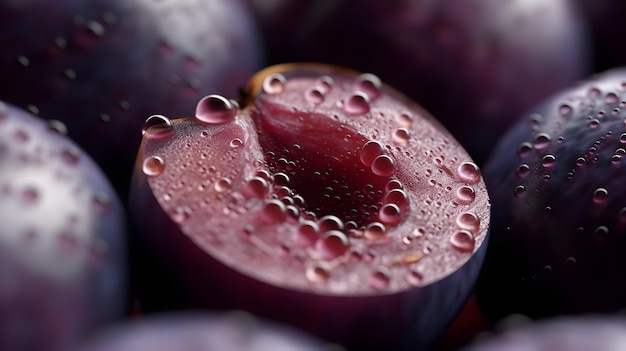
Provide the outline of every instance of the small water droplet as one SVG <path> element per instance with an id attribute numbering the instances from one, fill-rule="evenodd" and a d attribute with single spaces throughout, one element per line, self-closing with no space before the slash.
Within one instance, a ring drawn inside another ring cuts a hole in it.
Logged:
<path id="1" fill-rule="evenodd" d="M 526 177 L 530 172 L 530 168 L 528 164 L 523 164 L 519 165 L 516 171 L 516 175 L 518 179 L 522 179 Z"/>
<path id="2" fill-rule="evenodd" d="M 274 73 L 266 77 L 263 82 L 263 91 L 268 94 L 279 94 L 283 92 L 286 84 L 286 80 L 285 76 L 279 73 Z"/>
<path id="3" fill-rule="evenodd" d="M 345 112 L 351 115 L 361 115 L 370 112 L 370 98 L 364 93 L 360 91 L 356 91 L 351 93 L 346 100 L 343 106 Z"/>
<path id="4" fill-rule="evenodd" d="M 404 112 L 399 114 L 395 115 L 395 120 L 399 125 L 403 127 L 407 127 L 407 128 L 411 126 L 413 122 L 413 115 L 408 112 Z"/>
<path id="5" fill-rule="evenodd" d="M 293 240 L 296 245 L 302 247 L 307 247 L 312 246 L 316 243 L 319 238 L 319 227 L 314 221 L 304 220 L 299 226 L 294 235 Z"/>
<path id="6" fill-rule="evenodd" d="M 560 105 L 558 110 L 560 115 L 563 116 L 570 116 L 573 111 L 572 107 L 568 104 L 563 104 L 561 105 Z"/>
<path id="7" fill-rule="evenodd" d="M 214 185 L 215 190 L 220 193 L 223 193 L 231 189 L 231 180 L 227 178 L 222 178 L 218 180 Z"/>
<path id="8" fill-rule="evenodd" d="M 286 206 L 280 200 L 270 199 L 272 200 L 267 200 L 261 214 L 261 218 L 265 223 L 270 224 L 276 224 L 284 222 L 287 218 Z"/>
<path id="9" fill-rule="evenodd" d="M 165 165 L 164 161 L 161 157 L 157 156 L 151 156 L 144 160 L 143 165 L 143 171 L 145 175 L 152 176 L 157 176 L 161 174 L 165 169 Z"/>
<path id="10" fill-rule="evenodd" d="M 622 133 L 619 138 L 619 142 L 622 144 L 626 144 L 626 133 Z"/>
<path id="11" fill-rule="evenodd" d="M 322 76 L 316 80 L 315 86 L 319 89 L 321 93 L 325 95 L 331 89 L 334 84 L 334 80 L 329 76 Z"/>
<path id="12" fill-rule="evenodd" d="M 533 142 L 533 147 L 536 149 L 543 149 L 549 146 L 551 142 L 551 138 L 548 134 L 544 133 L 539 133 L 535 138 Z"/>
<path id="13" fill-rule="evenodd" d="M 248 180 L 244 186 L 243 191 L 244 194 L 249 197 L 255 197 L 260 198 L 264 196 L 268 192 L 269 188 L 268 182 L 264 179 L 260 177 L 254 176 Z"/>
<path id="14" fill-rule="evenodd" d="M 474 233 L 479 230 L 480 224 L 480 219 L 475 213 L 469 212 L 464 212 L 459 215 L 456 220 L 456 224 L 460 229 L 464 229 Z"/>
<path id="15" fill-rule="evenodd" d="M 312 87 L 314 88 L 307 89 L 305 92 L 305 99 L 309 102 L 316 105 L 321 103 L 323 102 L 325 98 L 324 94 L 320 88 L 318 87 Z"/>
<path id="16" fill-rule="evenodd" d="M 36 188 L 32 187 L 28 186 L 30 187 L 26 187 L 21 191 L 19 199 L 22 205 L 30 206 L 36 203 L 39 198 L 39 193 Z"/>
<path id="17" fill-rule="evenodd" d="M 476 164 L 472 162 L 464 162 L 459 165 L 457 170 L 458 176 L 464 181 L 471 184 L 476 183 L 481 180 L 481 174 L 480 170 Z"/>
<path id="18" fill-rule="evenodd" d="M 608 190 L 604 188 L 597 188 L 594 192 L 592 198 L 594 202 L 598 204 L 602 204 L 606 202 L 608 199 Z"/>
<path id="19" fill-rule="evenodd" d="M 452 247 L 461 252 L 465 252 L 465 253 L 473 251 L 475 246 L 475 240 L 472 234 L 468 231 L 464 230 L 456 231 L 452 236 L 450 240 Z"/>
<path id="20" fill-rule="evenodd" d="M 552 167 L 556 162 L 556 158 L 555 156 L 551 154 L 546 154 L 548 155 L 543 156 L 542 161 L 542 166 L 547 167 Z"/>
<path id="21" fill-rule="evenodd" d="M 237 114 L 237 107 L 228 99 L 219 95 L 208 95 L 200 100 L 196 106 L 195 117 L 198 122 L 208 124 L 221 124 L 230 122 L 234 120 Z"/>
<path id="22" fill-rule="evenodd" d="M 605 97 L 605 103 L 610 105 L 611 104 L 615 104 L 619 103 L 620 100 L 618 95 L 616 93 L 610 92 L 612 93 L 608 93 Z"/>
<path id="23" fill-rule="evenodd" d="M 370 167 L 375 159 L 379 156 L 383 154 L 384 150 L 383 146 L 379 142 L 375 141 L 369 141 L 364 144 L 359 153 L 360 160 L 363 165 Z"/>
<path id="24" fill-rule="evenodd" d="M 233 148 L 239 148 L 243 146 L 243 142 L 242 140 L 238 138 L 235 138 L 230 141 L 230 147 Z"/>
<path id="25" fill-rule="evenodd" d="M 422 283 L 423 277 L 421 273 L 415 270 L 412 270 L 407 273 L 406 278 L 407 282 L 412 285 L 414 286 L 418 286 Z"/>
<path id="26" fill-rule="evenodd" d="M 58 120 L 48 120 L 46 123 L 49 130 L 53 132 L 57 133 L 61 135 L 66 136 L 68 132 L 67 126 L 62 122 Z"/>
<path id="27" fill-rule="evenodd" d="M 374 240 L 383 239 L 387 237 L 386 227 L 381 223 L 377 222 L 373 222 L 373 223 L 368 224 L 365 229 L 364 234 L 365 238 Z"/>
<path id="28" fill-rule="evenodd" d="M 330 276 L 330 274 L 328 270 L 324 268 L 317 266 L 313 266 L 315 267 L 309 267 L 306 271 L 306 276 L 308 280 L 314 283 L 322 283 L 328 280 Z"/>
<path id="29" fill-rule="evenodd" d="M 456 192 L 456 196 L 460 203 L 467 204 L 472 203 L 475 199 L 476 195 L 475 191 L 472 187 L 468 186 L 462 186 L 458 188 Z"/>
<path id="30" fill-rule="evenodd" d="M 387 192 L 383 198 L 383 203 L 386 204 L 394 204 L 400 206 L 398 207 L 403 207 L 407 205 L 408 203 L 408 196 L 406 192 L 404 190 L 400 189 L 392 189 Z"/>
<path id="31" fill-rule="evenodd" d="M 345 234 L 336 230 L 332 230 L 334 231 L 329 231 L 324 234 L 321 239 L 317 241 L 315 247 L 320 257 L 325 260 L 332 260 L 343 255 L 347 252 L 349 245 L 349 241 Z"/>
<path id="32" fill-rule="evenodd" d="M 397 224 L 401 221 L 402 217 L 402 212 L 398 205 L 394 204 L 385 204 L 380 208 L 379 213 L 379 219 L 384 223 L 389 225 L 393 225 Z"/>
<path id="33" fill-rule="evenodd" d="M 62 150 L 60 155 L 63 162 L 68 165 L 73 166 L 77 164 L 80 160 L 80 158 L 79 151 L 75 149 L 65 149 L 63 150 Z"/>
<path id="34" fill-rule="evenodd" d="M 380 155 L 373 160 L 371 167 L 371 171 L 375 174 L 379 176 L 386 177 L 391 176 L 395 170 L 395 162 L 390 156 L 386 155 Z"/>
<path id="35" fill-rule="evenodd" d="M 174 134 L 174 130 L 173 125 L 170 119 L 165 116 L 161 115 L 153 115 L 147 118 L 142 128 L 142 135 L 144 135 L 150 130 L 149 136 L 152 138 L 154 137 L 159 139 L 164 138 L 169 138 Z"/>
<path id="36" fill-rule="evenodd" d="M 353 88 L 356 90 L 364 92 L 372 100 L 373 100 L 379 97 L 381 93 L 382 82 L 376 75 L 369 73 L 365 73 L 358 76 L 355 80 Z"/>
<path id="37" fill-rule="evenodd" d="M 523 195 L 526 189 L 523 185 L 518 185 L 514 190 L 513 192 L 514 196 L 519 198 L 520 197 Z"/>
<path id="38" fill-rule="evenodd" d="M 597 119 L 592 119 L 588 121 L 588 124 L 589 128 L 593 129 L 597 129 L 600 125 L 600 121 Z"/>
<path id="39" fill-rule="evenodd" d="M 388 287 L 390 283 L 391 279 L 391 276 L 389 272 L 385 269 L 379 269 L 373 273 L 370 279 L 370 285 L 375 288 L 378 289 L 384 289 Z"/>
<path id="40" fill-rule="evenodd" d="M 518 148 L 517 153 L 520 158 L 524 158 L 528 156 L 532 150 L 533 148 L 531 144 L 527 142 L 524 142 L 520 144 Z"/>
<path id="41" fill-rule="evenodd" d="M 397 129 L 393 132 L 392 139 L 395 143 L 403 145 L 408 143 L 410 139 L 410 135 L 408 129 L 404 128 L 400 128 L 398 129 Z"/>

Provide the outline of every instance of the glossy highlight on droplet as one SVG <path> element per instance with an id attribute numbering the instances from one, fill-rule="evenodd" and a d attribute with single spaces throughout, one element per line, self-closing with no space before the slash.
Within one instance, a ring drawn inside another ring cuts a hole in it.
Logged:
<path id="1" fill-rule="evenodd" d="M 174 130 L 173 125 L 170 119 L 165 116 L 161 115 L 152 115 L 146 119 L 142 128 L 142 135 L 144 135 L 150 130 L 149 136 L 152 138 L 169 138 L 174 134 Z"/>
<path id="2" fill-rule="evenodd" d="M 200 100 L 196 106 L 195 117 L 198 122 L 206 124 L 221 124 L 230 122 L 234 120 L 237 114 L 237 107 L 228 99 L 219 95 L 208 95 Z"/>

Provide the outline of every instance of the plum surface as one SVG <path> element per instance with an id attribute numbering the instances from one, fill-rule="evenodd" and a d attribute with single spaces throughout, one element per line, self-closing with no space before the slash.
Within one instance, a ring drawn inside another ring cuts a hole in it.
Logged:
<path id="1" fill-rule="evenodd" d="M 626 284 L 620 278 L 626 269 L 626 202 L 623 183 L 626 172 L 624 161 L 626 146 L 626 69 L 617 69 L 594 76 L 555 95 L 536 107 L 502 138 L 484 168 L 484 174 L 493 202 L 490 244 L 478 287 L 478 300 L 488 315 L 495 320 L 512 313 L 521 313 L 533 318 L 593 312 L 615 312 L 626 307 L 623 297 L 626 292 Z"/>
<path id="2" fill-rule="evenodd" d="M 122 317 L 126 308 L 126 225 L 124 212 L 115 192 L 103 173 L 84 151 L 62 134 L 58 124 L 41 120 L 21 109 L 0 102 L 0 327 L 0 350 L 13 351 L 65 351 L 69 344 L 95 329 Z"/>
<path id="3" fill-rule="evenodd" d="M 588 74 L 590 68 L 589 41 L 586 24 L 570 1 L 486 0 L 430 0 L 422 1 L 332 0 L 278 1 L 248 0 L 256 10 L 266 37 L 270 63 L 307 61 L 337 64 L 372 73 L 409 96 L 440 120 L 461 143 L 480 166 L 502 133 L 528 109 L 551 94 Z"/>
<path id="4" fill-rule="evenodd" d="M 122 197 L 126 199 L 136 150 L 141 140 L 141 127 L 146 118 L 156 112 L 181 117 L 192 114 L 196 102 L 210 92 L 233 95 L 260 66 L 261 44 L 247 7 L 238 1 L 226 0 L 100 0 L 88 1 L 66 0 L 61 1 L 33 0 L 21 1 L 1 0 L 0 8 L 0 75 L 4 83 L 0 87 L 0 98 L 47 119 L 57 119 L 67 126 L 69 135 L 101 165 Z"/>
<path id="5" fill-rule="evenodd" d="M 280 320 L 352 349 L 377 347 L 425 349 L 441 334 L 467 300 L 482 261 L 489 222 L 489 200 L 479 169 L 455 139 L 428 113 L 371 74 L 363 74 L 332 66 L 295 64 L 270 67 L 253 76 L 241 105 L 222 96 L 210 95 L 198 102 L 195 117 L 171 121 L 163 116 L 150 117 L 136 165 L 130 207 L 140 232 L 139 240 L 161 264 L 146 266 L 144 303 L 148 309 L 158 309 L 175 300 L 166 287 L 173 286 L 182 301 L 178 307 L 229 309 L 244 309 L 261 316 Z"/>

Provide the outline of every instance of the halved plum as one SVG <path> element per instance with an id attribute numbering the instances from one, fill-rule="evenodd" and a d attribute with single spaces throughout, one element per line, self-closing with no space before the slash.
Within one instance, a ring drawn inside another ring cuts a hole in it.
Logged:
<path id="1" fill-rule="evenodd" d="M 286 322 L 354 350 L 366 347 L 427 347 L 441 334 L 468 298 L 482 261 L 489 222 L 489 198 L 479 170 L 461 146 L 433 117 L 401 94 L 380 82 L 376 76 L 325 65 L 297 64 L 269 67 L 252 78 L 241 104 L 214 94 L 199 101 L 195 117 L 171 121 L 163 116 L 152 116 L 148 121 L 134 176 L 130 207 L 141 234 L 139 240 L 153 260 L 145 268 L 143 301 L 146 310 L 181 306 L 229 309 L 244 309 L 258 315 Z M 177 291 L 168 294 L 168 285 Z M 177 293 L 181 304 L 174 304 Z"/>

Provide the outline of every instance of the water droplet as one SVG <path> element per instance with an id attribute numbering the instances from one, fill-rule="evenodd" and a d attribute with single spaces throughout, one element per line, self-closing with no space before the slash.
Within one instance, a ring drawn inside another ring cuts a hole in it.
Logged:
<path id="1" fill-rule="evenodd" d="M 563 104 L 561 105 L 560 105 L 558 110 L 560 115 L 563 116 L 570 116 L 573 111 L 572 107 L 568 104 Z"/>
<path id="2" fill-rule="evenodd" d="M 321 93 L 325 95 L 331 89 L 334 84 L 334 80 L 329 76 L 322 76 L 316 80 L 315 86 L 319 89 Z"/>
<path id="3" fill-rule="evenodd" d="M 544 133 L 539 133 L 536 137 L 533 142 L 533 147 L 536 149 L 543 149 L 549 146 L 551 142 L 551 138 L 548 134 Z"/>
<path id="4" fill-rule="evenodd" d="M 475 240 L 472 234 L 465 230 L 460 230 L 453 234 L 450 240 L 452 247 L 461 252 L 473 252 L 475 245 Z"/>
<path id="5" fill-rule="evenodd" d="M 386 227 L 381 223 L 377 222 L 374 222 L 367 225 L 365 230 L 364 233 L 365 238 L 374 240 L 383 239 L 387 237 Z"/>
<path id="6" fill-rule="evenodd" d="M 195 117 L 198 122 L 208 124 L 221 124 L 230 122 L 234 120 L 237 114 L 237 107 L 228 99 L 219 95 L 208 95 L 200 100 L 196 106 Z"/>
<path id="7" fill-rule="evenodd" d="M 39 192 L 33 187 L 26 187 L 21 191 L 20 196 L 20 203 L 23 205 L 29 206 L 34 204 L 35 203 L 36 203 L 39 198 Z"/>
<path id="8" fill-rule="evenodd" d="M 480 170 L 476 164 L 472 162 L 464 162 L 459 165 L 457 170 L 458 176 L 464 181 L 471 184 L 476 183 L 480 181 L 481 175 Z"/>
<path id="9" fill-rule="evenodd" d="M 421 273 L 417 271 L 413 270 L 412 270 L 407 273 L 406 278 L 406 279 L 408 283 L 414 286 L 418 286 L 422 283 L 423 277 Z"/>
<path id="10" fill-rule="evenodd" d="M 64 136 L 66 136 L 68 132 L 67 126 L 62 122 L 58 120 L 48 120 L 46 123 L 49 130 Z"/>
<path id="11" fill-rule="evenodd" d="M 626 144 L 626 133 L 622 133 L 619 138 L 619 142 L 622 144 Z"/>
<path id="12" fill-rule="evenodd" d="M 266 77 L 263 82 L 263 91 L 268 94 L 278 94 L 282 93 L 285 87 L 286 82 L 286 78 L 282 74 L 278 73 L 274 73 Z"/>
<path id="13" fill-rule="evenodd" d="M 389 273 L 386 269 L 382 269 L 375 271 L 372 275 L 370 279 L 370 285 L 375 288 L 378 289 L 384 289 L 388 287 L 390 283 L 391 279 L 391 275 Z"/>
<path id="14" fill-rule="evenodd" d="M 299 226 L 294 235 L 293 240 L 296 245 L 302 247 L 306 247 L 313 246 L 319 238 L 319 227 L 314 221 L 304 220 Z"/>
<path id="15" fill-rule="evenodd" d="M 410 139 L 410 135 L 408 129 L 404 128 L 400 128 L 398 129 L 397 129 L 393 132 L 392 139 L 395 143 L 403 145 L 408 143 Z"/>
<path id="16" fill-rule="evenodd" d="M 373 100 L 379 97 L 381 92 L 382 83 L 379 78 L 375 75 L 370 73 L 365 73 L 358 76 L 355 80 L 354 89 L 365 93 L 372 100 Z"/>
<path id="17" fill-rule="evenodd" d="M 360 151 L 359 155 L 361 163 L 366 166 L 370 167 L 375 159 L 379 156 L 383 154 L 384 150 L 383 146 L 379 142 L 375 141 L 367 141 L 363 146 Z"/>
<path id="18" fill-rule="evenodd" d="M 457 189 L 456 194 L 457 199 L 458 199 L 460 203 L 467 204 L 472 203 L 475 199 L 476 195 L 475 191 L 472 187 L 468 186 L 462 186 Z"/>
<path id="19" fill-rule="evenodd" d="M 149 137 L 162 138 L 168 138 L 173 135 L 174 131 L 173 125 L 170 119 L 162 115 L 152 115 L 146 119 L 142 128 L 142 135 L 144 135 L 150 130 Z"/>
<path id="20" fill-rule="evenodd" d="M 326 232 L 320 240 L 318 240 L 315 246 L 318 253 L 321 258 L 325 260 L 332 260 L 343 255 L 347 252 L 349 245 L 348 239 L 345 234 L 339 231 L 334 230 Z"/>
<path id="21" fill-rule="evenodd" d="M 597 188 L 594 192 L 592 198 L 594 202 L 598 204 L 602 204 L 606 202 L 608 198 L 608 190 L 604 188 Z"/>
<path id="22" fill-rule="evenodd" d="M 520 158 L 524 158 L 528 156 L 532 150 L 533 149 L 531 144 L 527 142 L 524 142 L 520 144 L 518 148 L 517 153 Z"/>
<path id="23" fill-rule="evenodd" d="M 480 224 L 480 219 L 475 213 L 469 212 L 464 212 L 459 215 L 456 220 L 456 224 L 460 229 L 464 229 L 474 233 L 479 230 Z"/>
<path id="24" fill-rule="evenodd" d="M 372 172 L 378 176 L 387 177 L 392 175 L 395 170 L 395 164 L 393 160 L 390 156 L 386 155 L 380 155 L 373 160 L 371 167 Z"/>
<path id="25" fill-rule="evenodd" d="M 592 119 L 588 121 L 588 124 L 589 128 L 593 129 L 597 129 L 600 125 L 600 121 L 597 119 Z"/>
<path id="26" fill-rule="evenodd" d="M 519 165 L 516 171 L 516 175 L 518 179 L 522 179 L 526 177 L 530 172 L 530 168 L 528 164 L 523 164 Z"/>
<path id="27" fill-rule="evenodd" d="M 319 87 L 314 87 L 307 90 L 306 89 L 305 95 L 305 99 L 309 102 L 316 105 L 321 103 L 325 100 L 324 94 L 320 89 Z"/>
<path id="28" fill-rule="evenodd" d="M 164 161 L 161 157 L 157 156 L 151 156 L 144 160 L 143 165 L 143 171 L 145 175 L 152 176 L 157 176 L 161 174 L 165 169 L 165 165 Z"/>
<path id="29" fill-rule="evenodd" d="M 261 214 L 261 218 L 265 223 L 270 224 L 276 224 L 284 222 L 287 218 L 286 205 L 285 207 L 284 203 L 278 200 L 273 199 L 271 200 L 267 200 Z"/>
<path id="30" fill-rule="evenodd" d="M 408 196 L 406 192 L 404 190 L 400 189 L 390 189 L 385 195 L 383 199 L 383 203 L 386 204 L 394 204 L 399 206 L 402 207 L 406 206 L 408 203 Z"/>
<path id="31" fill-rule="evenodd" d="M 514 196 L 519 198 L 520 197 L 522 196 L 526 189 L 523 185 L 518 185 L 514 190 L 513 192 Z"/>
<path id="32" fill-rule="evenodd" d="M 608 93 L 605 97 L 605 103 L 608 104 L 615 104 L 619 103 L 620 100 L 618 95 L 616 93 L 610 92 L 612 93 Z"/>
<path id="33" fill-rule="evenodd" d="M 244 194 L 249 197 L 256 197 L 260 198 L 264 196 L 268 192 L 269 188 L 268 182 L 264 179 L 260 177 L 254 176 L 247 181 L 243 189 Z"/>
<path id="34" fill-rule="evenodd" d="M 395 115 L 395 120 L 400 126 L 405 127 L 409 127 L 412 125 L 413 121 L 413 116 L 410 112 L 405 112 Z"/>
<path id="35" fill-rule="evenodd" d="M 556 158 L 555 156 L 551 154 L 546 154 L 548 155 L 543 156 L 542 161 L 542 166 L 547 167 L 552 167 L 556 162 Z"/>
<path id="36" fill-rule="evenodd" d="M 218 180 L 214 185 L 215 190 L 220 193 L 223 193 L 231 189 L 231 180 L 227 178 L 222 178 Z"/>
<path id="37" fill-rule="evenodd" d="M 328 231 L 335 230 L 340 230 L 340 231 L 344 229 L 344 224 L 342 220 L 337 217 L 333 215 L 326 215 L 319 219 L 317 224 L 318 224 L 320 232 L 324 233 Z"/>
<path id="38" fill-rule="evenodd" d="M 358 91 L 351 93 L 346 100 L 343 106 L 344 111 L 349 114 L 354 115 L 361 115 L 370 112 L 370 98 L 365 93 Z"/>
<path id="39" fill-rule="evenodd" d="M 379 213 L 379 219 L 384 223 L 389 225 L 393 225 L 397 224 L 401 221 L 402 217 L 402 213 L 398 205 L 394 204 L 385 204 L 380 208 Z"/>
<path id="40" fill-rule="evenodd" d="M 175 222 L 180 224 L 185 222 L 186 221 L 190 218 L 190 210 L 186 208 L 181 207 L 177 207 L 171 215 L 172 220 Z"/>
<path id="41" fill-rule="evenodd" d="M 329 271 L 327 269 L 317 266 L 313 266 L 315 267 L 311 267 L 306 270 L 306 276 L 309 281 L 316 283 L 321 283 L 326 281 L 329 279 L 330 275 Z"/>
<path id="42" fill-rule="evenodd" d="M 242 140 L 238 138 L 235 138 L 230 141 L 230 147 L 233 148 L 239 148 L 243 146 L 243 142 Z"/>

